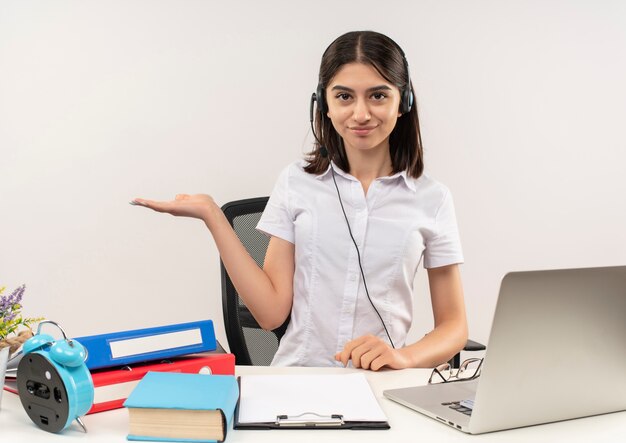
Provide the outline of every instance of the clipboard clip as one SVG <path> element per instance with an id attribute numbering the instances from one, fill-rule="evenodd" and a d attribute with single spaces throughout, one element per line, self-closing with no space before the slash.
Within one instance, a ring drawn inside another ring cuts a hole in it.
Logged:
<path id="1" fill-rule="evenodd" d="M 278 415 L 276 418 L 275 424 L 280 427 L 340 427 L 344 425 L 343 415 L 338 414 L 326 415 L 322 415 L 312 412 L 305 412 L 301 414 L 289 416 L 287 415 Z"/>

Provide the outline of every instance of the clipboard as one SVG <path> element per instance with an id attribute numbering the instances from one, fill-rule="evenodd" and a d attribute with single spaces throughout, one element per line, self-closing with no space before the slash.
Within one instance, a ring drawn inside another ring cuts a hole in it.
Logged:
<path id="1" fill-rule="evenodd" d="M 234 429 L 252 430 L 275 429 L 390 429 L 389 423 L 363 373 L 351 373 L 347 374 L 313 375 L 246 375 L 238 377 L 240 396 L 234 415 Z"/>

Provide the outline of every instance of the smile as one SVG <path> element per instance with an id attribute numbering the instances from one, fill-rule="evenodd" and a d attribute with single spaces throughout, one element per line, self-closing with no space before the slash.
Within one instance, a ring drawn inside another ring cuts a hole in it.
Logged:
<path id="1" fill-rule="evenodd" d="M 355 135 L 360 136 L 365 136 L 372 132 L 376 127 L 377 126 L 357 126 L 353 127 L 350 127 L 349 130 L 352 131 Z"/>

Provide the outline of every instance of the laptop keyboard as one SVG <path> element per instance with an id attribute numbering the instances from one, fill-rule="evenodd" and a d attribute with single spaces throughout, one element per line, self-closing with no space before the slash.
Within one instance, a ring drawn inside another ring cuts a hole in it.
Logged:
<path id="1" fill-rule="evenodd" d="M 458 401 L 446 402 L 442 403 L 443 406 L 447 406 L 451 409 L 464 414 L 468 416 L 471 416 L 474 400 L 461 400 L 463 401 Z"/>

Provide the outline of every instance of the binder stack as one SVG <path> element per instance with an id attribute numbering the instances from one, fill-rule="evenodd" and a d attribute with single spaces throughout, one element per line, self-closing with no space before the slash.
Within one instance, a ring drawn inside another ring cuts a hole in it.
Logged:
<path id="1" fill-rule="evenodd" d="M 88 355 L 85 363 L 90 371 L 94 385 L 95 395 L 93 405 L 87 414 L 121 408 L 125 400 L 143 377 L 150 371 L 212 374 L 221 375 L 234 375 L 235 360 L 233 354 L 226 353 L 216 340 L 213 323 L 210 319 L 193 322 L 109 333 L 74 338 L 87 349 Z M 17 394 L 16 370 L 19 358 L 11 363 L 5 382 L 4 390 Z"/>
<path id="2" fill-rule="evenodd" d="M 210 319 L 193 322 L 80 337 L 75 338 L 88 350 L 86 364 L 91 373 L 95 391 L 94 403 L 88 414 L 114 409 L 122 408 L 124 402 L 142 378 L 149 372 L 170 372 L 233 375 L 235 363 L 233 355 L 225 352 L 216 340 L 213 323 Z"/>

